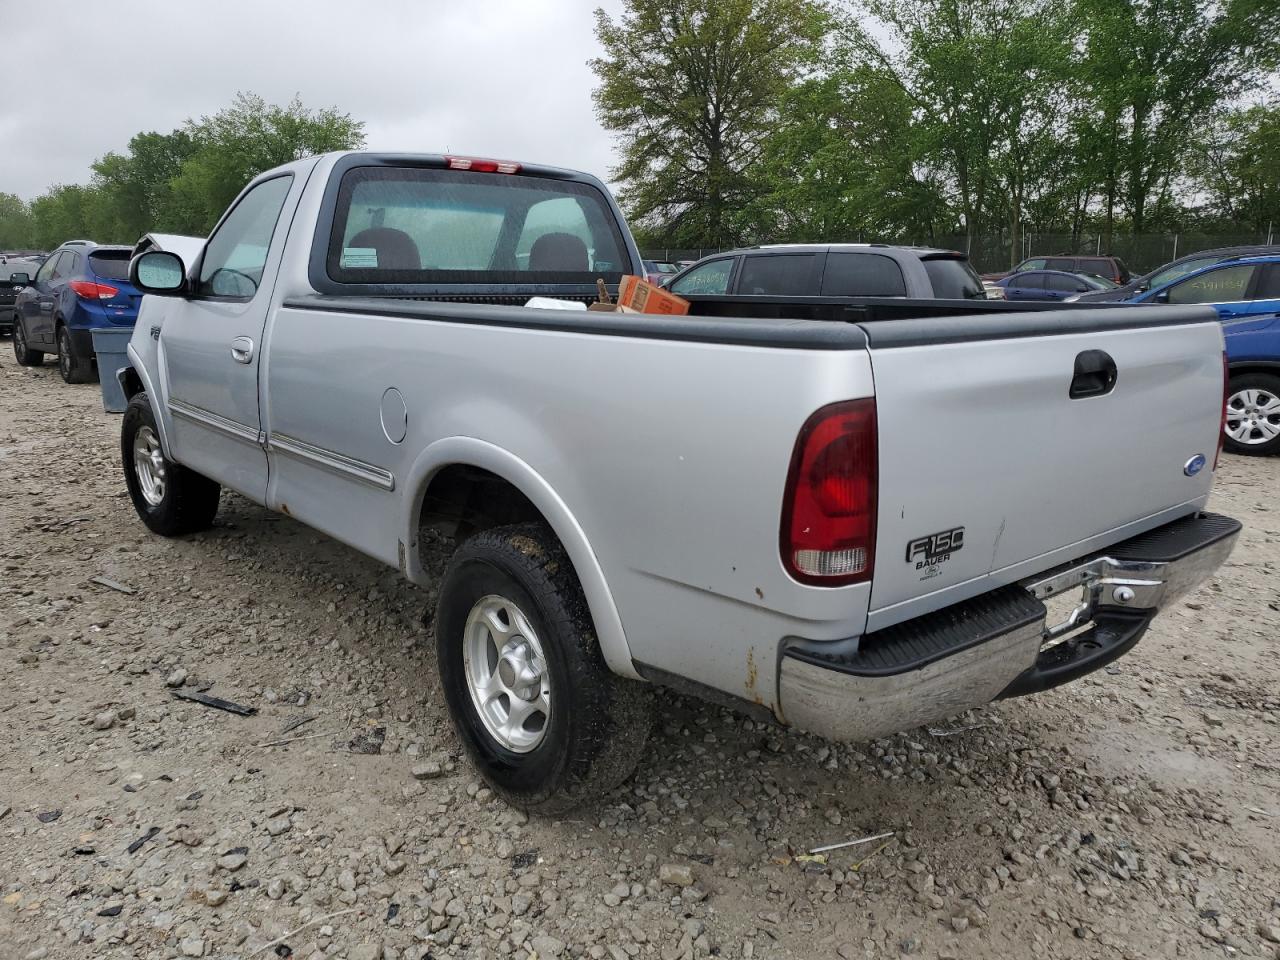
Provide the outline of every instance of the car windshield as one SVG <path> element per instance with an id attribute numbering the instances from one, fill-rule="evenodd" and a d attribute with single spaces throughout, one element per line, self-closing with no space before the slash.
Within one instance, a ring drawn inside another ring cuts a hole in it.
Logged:
<path id="1" fill-rule="evenodd" d="M 1093 274 L 1086 274 L 1082 276 L 1095 290 L 1107 290 L 1116 289 L 1119 285 L 1109 278 Z"/>
<path id="2" fill-rule="evenodd" d="M 1167 265 L 1159 271 L 1153 274 L 1147 282 L 1147 288 L 1152 289 L 1163 286 L 1178 278 L 1220 262 L 1224 258 L 1216 256 L 1201 257 Z"/>

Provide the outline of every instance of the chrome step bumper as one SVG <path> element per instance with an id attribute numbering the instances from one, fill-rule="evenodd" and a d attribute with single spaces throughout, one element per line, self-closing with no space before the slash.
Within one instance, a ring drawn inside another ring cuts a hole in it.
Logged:
<path id="1" fill-rule="evenodd" d="M 1116 545 L 1101 553 L 905 623 L 850 640 L 823 642 L 788 639 L 783 648 L 779 676 L 779 714 L 783 722 L 836 740 L 862 741 L 910 729 L 998 699 L 1050 689 L 1103 667 L 1136 645 L 1158 610 L 1193 589 L 1227 559 L 1242 528 L 1235 519 L 1204 513 L 1182 519 Z M 1046 603 L 1074 592 L 1078 598 L 1059 615 L 1050 616 Z"/>

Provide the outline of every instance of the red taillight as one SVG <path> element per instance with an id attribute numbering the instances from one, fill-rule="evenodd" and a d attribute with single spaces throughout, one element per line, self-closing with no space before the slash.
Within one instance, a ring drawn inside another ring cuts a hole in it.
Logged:
<path id="1" fill-rule="evenodd" d="M 117 288 L 104 284 L 88 281 L 70 281 L 69 286 L 79 298 L 87 300 L 107 300 L 115 297 L 119 292 Z"/>
<path id="2" fill-rule="evenodd" d="M 516 162 L 477 158 L 446 156 L 446 160 L 449 168 L 459 170 L 467 170 L 475 172 L 484 172 L 510 174 L 518 173 L 520 169 L 520 164 Z"/>
<path id="3" fill-rule="evenodd" d="M 800 432 L 792 458 L 784 500 L 781 535 L 782 560 L 790 576 L 803 583 L 834 586 L 869 580 L 873 573 L 878 479 L 875 399 L 864 399 L 828 405 L 811 416 Z"/>
<path id="4" fill-rule="evenodd" d="M 1229 398 L 1229 387 L 1230 377 L 1227 353 L 1225 349 L 1222 356 L 1223 376 L 1222 406 L 1217 443 L 1213 468 L 1215 472 L 1224 444 L 1227 420 L 1227 406 Z"/>

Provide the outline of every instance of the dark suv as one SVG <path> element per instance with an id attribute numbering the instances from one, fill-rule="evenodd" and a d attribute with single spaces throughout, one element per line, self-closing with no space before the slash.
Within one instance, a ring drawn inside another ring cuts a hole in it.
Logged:
<path id="1" fill-rule="evenodd" d="M 1038 256 L 1026 259 L 1009 271 L 983 274 L 981 279 L 995 281 L 1027 270 L 1048 270 L 1099 276 L 1121 285 L 1128 283 L 1131 273 L 1120 258 L 1111 256 L 1059 255 L 1057 256 Z"/>
<path id="2" fill-rule="evenodd" d="M 875 244 L 788 244 L 746 248 L 709 256 L 678 273 L 667 286 L 674 294 L 699 296 L 860 297 L 931 299 L 986 299 L 985 288 L 963 254 L 943 249 Z"/>
<path id="3" fill-rule="evenodd" d="M 19 290 L 28 284 L 42 265 L 39 260 L 15 256 L 1 256 L 0 261 L 0 333 L 12 333 L 14 312 L 13 307 Z"/>
<path id="4" fill-rule="evenodd" d="M 102 327 L 131 327 L 136 320 L 141 294 L 127 281 L 131 246 L 105 246 L 86 241 L 69 241 L 53 252 L 17 296 L 12 309 L 14 353 L 20 366 L 41 365 L 46 353 L 57 354 L 60 374 L 67 383 L 87 383 L 96 377 L 91 330 Z"/>

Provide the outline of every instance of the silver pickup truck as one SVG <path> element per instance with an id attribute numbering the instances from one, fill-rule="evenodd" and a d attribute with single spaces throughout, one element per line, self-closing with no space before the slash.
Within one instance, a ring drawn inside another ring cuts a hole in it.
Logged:
<path id="1" fill-rule="evenodd" d="M 626 778 L 646 744 L 649 685 L 662 684 L 835 739 L 876 738 L 998 699 L 1044 690 L 1101 667 L 1134 646 L 1159 608 L 1196 585 L 1228 556 L 1240 525 L 1203 512 L 1214 478 L 1223 407 L 1223 336 L 1212 312 L 1201 308 L 1027 310 L 989 303 L 840 303 L 820 319 L 813 303 L 697 302 L 683 318 L 581 309 L 602 278 L 611 289 L 642 262 L 616 205 L 598 179 L 568 171 L 464 157 L 343 153 L 300 161 L 259 176 L 235 201 L 192 264 L 158 250 L 134 258 L 130 277 L 147 296 L 120 380 L 130 400 L 121 431 L 125 482 L 141 520 L 158 535 L 179 536 L 212 524 L 222 486 L 299 520 L 426 583 L 422 552 L 443 530 L 455 544 L 434 617 L 439 669 L 455 725 L 478 770 L 513 804 L 552 812 L 595 797 Z M 578 309 L 524 307 L 531 296 L 557 298 Z"/>

